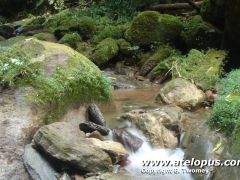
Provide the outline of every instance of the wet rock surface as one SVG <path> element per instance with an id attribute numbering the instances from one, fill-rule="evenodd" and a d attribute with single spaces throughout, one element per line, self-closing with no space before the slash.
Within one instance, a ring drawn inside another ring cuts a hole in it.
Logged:
<path id="1" fill-rule="evenodd" d="M 131 151 L 131 152 L 135 152 L 142 146 L 143 142 L 143 140 L 129 132 L 124 130 L 119 130 L 115 129 L 111 132 L 113 133 L 113 138 L 114 140 L 119 142 L 124 145 L 124 147 Z"/>
<path id="2" fill-rule="evenodd" d="M 45 158 L 41 156 L 41 154 L 34 149 L 31 144 L 25 146 L 25 150 L 24 152 L 23 159 L 24 165 L 28 172 L 32 180 L 57 180 L 60 175 L 58 174 Z"/>
<path id="3" fill-rule="evenodd" d="M 206 112 L 197 112 L 196 114 L 192 113 L 184 117 L 185 121 L 190 122 L 188 127 L 185 131 L 181 145 L 185 152 L 185 158 L 190 160 L 193 158 L 200 160 L 230 160 L 232 159 L 230 151 L 230 144 L 228 140 L 223 135 L 216 132 L 208 127 L 206 119 L 207 119 L 208 113 Z M 239 172 L 237 167 L 216 167 L 210 168 L 212 167 L 205 167 L 211 172 L 207 176 L 217 180 L 224 179 L 230 179 L 237 180 L 239 176 Z M 195 174 L 194 177 L 196 179 L 202 179 L 206 178 L 206 176 L 199 174 Z M 195 166 L 190 168 L 196 168 Z"/>
<path id="4" fill-rule="evenodd" d="M 170 149 L 176 148 L 178 144 L 178 140 L 176 132 L 170 130 L 166 128 L 162 122 L 166 117 L 163 111 L 159 111 L 159 109 L 153 110 L 148 110 L 150 111 L 140 109 L 138 110 L 134 110 L 127 113 L 122 116 L 121 119 L 130 121 L 131 122 L 136 125 L 137 128 L 140 129 L 152 144 L 154 146 L 158 148 L 172 148 Z"/>
<path id="5" fill-rule="evenodd" d="M 37 147 L 47 154 L 55 159 L 59 160 L 63 164 L 67 164 L 77 169 L 81 172 L 81 171 L 94 172 L 109 170 L 111 167 L 111 160 L 109 156 L 104 152 L 90 143 L 85 139 L 85 134 L 76 127 L 68 123 L 64 122 L 58 122 L 50 125 L 44 126 L 40 128 L 34 136 L 34 141 Z"/>

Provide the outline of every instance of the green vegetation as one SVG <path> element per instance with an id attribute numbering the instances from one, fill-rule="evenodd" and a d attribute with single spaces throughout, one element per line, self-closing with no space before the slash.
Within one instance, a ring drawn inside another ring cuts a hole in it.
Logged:
<path id="1" fill-rule="evenodd" d="M 230 72 L 227 76 L 221 79 L 216 85 L 219 96 L 218 100 L 215 103 L 213 107 L 213 112 L 209 122 L 212 127 L 218 128 L 223 132 L 228 133 L 226 134 L 231 135 L 237 123 L 240 119 L 240 84 L 239 86 L 240 80 L 240 70 L 235 70 L 231 72 Z"/>
<path id="2" fill-rule="evenodd" d="M 119 39 L 123 37 L 124 35 L 124 31 L 125 33 L 126 27 L 123 25 L 107 25 L 104 29 L 99 32 L 93 39 L 94 42 L 97 43 L 107 38 Z"/>
<path id="3" fill-rule="evenodd" d="M 219 95 L 228 95 L 233 93 L 236 94 L 240 94 L 240 70 L 234 70 L 227 74 L 227 76 L 223 78 L 216 84 L 216 88 Z"/>
<path id="4" fill-rule="evenodd" d="M 65 34 L 59 41 L 59 43 L 63 44 L 67 44 L 74 48 L 76 48 L 78 42 L 80 42 L 82 40 L 80 35 L 78 33 L 74 32 L 74 33 Z"/>
<path id="5" fill-rule="evenodd" d="M 224 61 L 226 57 L 226 52 L 224 51 L 220 51 L 212 49 L 209 50 L 205 53 L 194 49 L 190 51 L 188 55 L 180 60 L 173 69 L 173 77 L 178 77 L 180 76 L 188 79 L 192 81 L 198 86 L 202 88 L 204 90 L 212 89 L 222 73 L 222 69 Z"/>
<path id="6" fill-rule="evenodd" d="M 82 10 L 77 8 L 71 8 L 62 11 L 57 14 L 50 16 L 44 24 L 44 26 L 45 30 L 50 32 L 63 31 L 78 31 L 81 36 L 86 39 L 89 38 L 95 33 L 96 29 L 96 25 L 94 20 L 90 17 L 85 16 L 86 13 Z"/>
<path id="7" fill-rule="evenodd" d="M 46 118 L 46 123 L 56 119 L 62 115 L 68 106 L 70 104 L 81 100 L 81 102 L 94 100 L 109 100 L 111 97 L 111 90 L 109 82 L 103 77 L 102 73 L 93 63 L 83 56 L 70 48 L 62 45 L 40 41 L 33 39 L 28 39 L 19 42 L 5 50 L 4 52 L 0 54 L 0 85 L 9 86 L 32 86 L 34 90 L 33 94 L 30 96 L 33 101 L 47 109 Z M 57 64 L 50 64 L 55 62 L 48 61 L 52 57 L 56 58 L 55 56 L 59 51 L 65 58 L 68 57 L 66 63 L 62 62 L 57 62 Z"/>
<path id="8" fill-rule="evenodd" d="M 172 48 L 170 46 L 164 45 L 165 46 L 160 46 L 153 55 L 150 56 L 144 63 L 141 68 L 140 73 L 140 74 L 144 76 L 148 74 L 154 67 L 156 67 L 154 71 L 158 71 L 159 70 L 159 66 L 163 67 L 162 61 L 163 61 L 169 57 L 170 56 L 174 54 L 175 54 L 176 51 Z M 160 65 L 157 67 L 155 66 Z M 152 73 L 154 73 L 153 71 Z"/>
<path id="9" fill-rule="evenodd" d="M 222 35 L 221 32 L 214 27 L 208 23 L 203 21 L 201 17 L 201 16 L 198 15 L 196 16 L 191 17 L 184 21 L 184 28 L 181 34 L 181 36 L 184 41 L 185 42 L 187 47 L 190 48 L 206 49 L 210 47 L 216 48 L 220 47 L 221 39 Z"/>
<path id="10" fill-rule="evenodd" d="M 119 49 L 118 45 L 116 41 L 117 40 L 115 40 L 111 38 L 107 38 L 102 41 L 97 45 L 91 58 L 96 64 L 100 66 L 106 63 L 111 59 L 118 53 Z"/>
<path id="11" fill-rule="evenodd" d="M 155 11 L 146 11 L 139 14 L 139 15 L 134 18 L 129 28 L 126 33 L 126 38 L 135 45 L 144 46 L 149 45 L 160 42 L 162 43 L 171 42 L 177 38 L 181 32 L 183 27 L 179 17 L 165 14 L 161 14 Z"/>
<path id="12" fill-rule="evenodd" d="M 56 41 L 56 37 L 53 35 L 55 34 L 42 32 L 40 33 L 36 34 L 32 37 L 38 38 L 36 39 L 46 41 L 55 42 Z"/>
<path id="13" fill-rule="evenodd" d="M 183 77 L 190 80 L 200 87 L 204 90 L 210 89 L 214 88 L 215 84 L 219 78 L 222 73 L 222 69 L 223 63 L 226 57 L 226 53 L 224 51 L 220 51 L 212 49 L 209 50 L 205 53 L 194 49 L 189 52 L 187 56 L 183 56 L 178 52 L 173 51 L 170 57 L 161 61 L 150 73 L 150 77 L 153 78 L 165 76 L 168 74 L 175 78 L 179 77 Z"/>

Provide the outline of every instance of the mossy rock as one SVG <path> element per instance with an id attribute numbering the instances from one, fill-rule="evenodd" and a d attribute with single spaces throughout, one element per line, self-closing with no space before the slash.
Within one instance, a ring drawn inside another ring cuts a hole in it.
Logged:
<path id="1" fill-rule="evenodd" d="M 126 27 L 123 25 L 108 25 L 96 35 L 93 40 L 96 44 L 97 43 L 107 38 L 119 39 L 124 37 L 124 32 L 126 31 Z"/>
<path id="2" fill-rule="evenodd" d="M 64 113 L 69 104 L 76 102 L 81 102 L 95 100 L 109 100 L 111 97 L 111 91 L 110 84 L 107 79 L 105 79 L 102 72 L 89 60 L 84 56 L 67 46 L 50 42 L 37 40 L 33 38 L 29 38 L 18 42 L 13 45 L 6 48 L 4 50 L 0 55 L 1 62 L 1 66 L 8 67 L 6 68 L 1 67 L 0 78 L 0 85 L 7 85 L 11 87 L 26 86 L 30 86 L 34 88 L 33 94 L 29 95 L 30 100 L 42 107 L 46 108 L 46 122 L 48 123 L 53 120 L 55 120 Z"/>
<path id="3" fill-rule="evenodd" d="M 203 20 L 200 15 L 196 15 L 187 19 L 184 23 L 184 29 L 182 33 L 181 32 L 181 36 L 187 47 L 187 48 L 191 49 L 192 48 L 202 49 L 206 49 L 210 47 L 215 48 L 219 48 L 221 43 L 222 37 L 222 32 L 210 24 L 204 21 Z"/>
<path id="4" fill-rule="evenodd" d="M 94 50 L 94 46 L 93 48 L 92 45 L 89 43 L 85 42 L 80 42 L 76 43 L 76 51 L 84 55 L 89 58 L 90 58 L 91 55 L 93 50 Z"/>
<path id="5" fill-rule="evenodd" d="M 119 50 L 118 44 L 117 44 L 116 40 L 115 40 L 111 38 L 107 38 L 100 42 L 96 47 L 91 58 L 95 64 L 96 63 L 99 66 L 106 64 L 110 60 L 115 56 L 118 54 Z"/>
<path id="6" fill-rule="evenodd" d="M 74 32 L 75 33 L 69 33 L 64 35 L 59 41 L 59 43 L 64 44 L 70 45 L 72 48 L 76 48 L 78 41 L 79 43 L 82 39 L 80 35 L 78 33 Z"/>
<path id="7" fill-rule="evenodd" d="M 37 38 L 39 40 L 53 42 L 57 42 L 57 40 L 54 34 L 45 32 L 40 32 L 42 33 L 35 34 L 33 37 Z"/>
<path id="8" fill-rule="evenodd" d="M 95 34 L 96 30 L 96 23 L 92 18 L 84 16 L 85 17 L 82 17 L 79 21 L 79 25 L 78 25 L 76 30 L 78 30 L 78 31 L 84 40 L 85 39 L 89 39 Z"/>
<path id="9" fill-rule="evenodd" d="M 81 10 L 76 8 L 71 8 L 73 9 L 67 9 L 62 11 L 57 14 L 54 15 L 47 19 L 47 21 L 43 24 L 45 30 L 53 33 L 54 32 L 60 33 L 61 32 L 77 31 L 84 39 L 92 38 L 90 37 L 95 33 L 96 29 L 96 24 L 94 20 L 90 17 L 84 16 L 84 14 Z"/>
<path id="10" fill-rule="evenodd" d="M 124 55 L 130 55 L 131 53 L 130 49 L 131 47 L 131 43 L 130 43 L 124 39 L 119 39 L 116 41 L 119 47 L 119 52 Z"/>
<path id="11" fill-rule="evenodd" d="M 169 57 L 170 56 L 175 52 L 175 50 L 169 46 L 165 45 L 167 46 L 161 46 L 145 61 L 140 70 L 140 74 L 143 76 L 145 76 L 158 64 L 162 61 Z"/>
<path id="12" fill-rule="evenodd" d="M 178 17 L 170 15 L 165 14 L 161 14 L 155 11 L 146 11 L 141 13 L 133 19 L 129 29 L 126 32 L 126 38 L 135 45 L 144 46 L 149 45 L 155 43 L 171 42 L 177 38 L 181 32 L 183 27 L 181 20 Z"/>

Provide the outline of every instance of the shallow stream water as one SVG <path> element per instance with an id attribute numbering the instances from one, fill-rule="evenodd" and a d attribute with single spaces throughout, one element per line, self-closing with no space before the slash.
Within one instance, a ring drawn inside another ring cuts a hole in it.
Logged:
<path id="1" fill-rule="evenodd" d="M 113 93 L 113 100 L 111 103 L 103 104 L 105 103 L 99 104 L 99 106 L 106 120 L 108 127 L 113 128 L 120 128 L 125 127 L 127 131 L 128 131 L 140 138 L 144 140 L 142 147 L 135 153 L 130 153 L 129 157 L 128 159 L 130 163 L 124 168 L 136 177 L 136 179 L 149 179 L 172 180 L 192 180 L 191 175 L 182 173 L 185 168 L 186 171 L 187 167 L 165 167 L 161 166 L 155 167 L 152 166 L 148 167 L 143 167 L 143 161 L 156 161 L 183 160 L 184 156 L 184 152 L 181 148 L 177 148 L 173 150 L 169 149 L 156 149 L 151 146 L 148 142 L 146 138 L 141 131 L 140 131 L 133 125 L 128 122 L 124 122 L 120 121 L 119 117 L 123 114 L 132 110 L 141 108 L 142 109 L 152 109 L 160 107 L 155 102 L 155 98 L 159 91 L 159 87 L 152 87 L 154 88 L 128 89 L 115 90 Z"/>

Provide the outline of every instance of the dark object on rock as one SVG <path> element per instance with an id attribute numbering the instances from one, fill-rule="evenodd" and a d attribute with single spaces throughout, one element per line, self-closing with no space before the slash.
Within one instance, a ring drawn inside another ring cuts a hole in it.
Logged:
<path id="1" fill-rule="evenodd" d="M 87 110 L 88 120 L 96 124 L 103 126 L 107 125 L 106 124 L 105 120 L 100 110 L 96 104 L 91 104 L 88 108 Z"/>
<path id="2" fill-rule="evenodd" d="M 14 28 L 8 25 L 0 25 L 0 36 L 3 36 L 5 38 L 9 38 L 13 36 Z"/>
<path id="3" fill-rule="evenodd" d="M 119 130 L 115 129 L 113 131 L 113 138 L 114 140 L 119 142 L 123 144 L 124 147 L 133 152 L 135 152 L 142 146 L 143 142 L 143 140 L 134 135 L 129 132 L 123 130 Z"/>
<path id="4" fill-rule="evenodd" d="M 106 127 L 99 125 L 89 121 L 90 122 L 81 123 L 79 126 L 81 131 L 85 132 L 86 133 L 91 133 L 97 130 L 98 131 L 103 135 L 106 136 L 109 134 L 110 130 Z"/>

